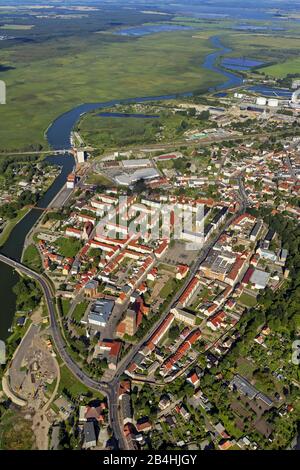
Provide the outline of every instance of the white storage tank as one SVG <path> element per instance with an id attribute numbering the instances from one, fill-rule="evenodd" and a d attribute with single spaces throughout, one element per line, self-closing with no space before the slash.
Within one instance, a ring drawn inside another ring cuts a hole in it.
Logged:
<path id="1" fill-rule="evenodd" d="M 271 107 L 278 107 L 279 103 L 278 99 L 271 98 L 273 99 L 269 99 L 268 102 L 268 106 Z"/>
<path id="2" fill-rule="evenodd" d="M 265 106 L 267 103 L 267 99 L 264 97 L 258 97 L 256 101 L 256 104 L 259 105 Z"/>
<path id="3" fill-rule="evenodd" d="M 294 81 L 293 79 L 292 85 L 292 89 L 298 89 L 300 86 L 300 81 L 299 79 L 295 79 Z"/>

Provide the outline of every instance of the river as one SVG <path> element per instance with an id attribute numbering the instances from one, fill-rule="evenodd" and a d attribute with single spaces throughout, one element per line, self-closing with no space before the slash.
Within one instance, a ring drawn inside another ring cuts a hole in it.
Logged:
<path id="1" fill-rule="evenodd" d="M 117 104 L 121 104 L 141 102 L 166 100 L 181 97 L 192 96 L 191 92 L 174 95 L 166 95 L 150 97 L 142 97 L 119 100 L 115 100 L 99 103 L 90 103 L 80 105 L 60 116 L 52 123 L 47 132 L 47 139 L 49 144 L 53 150 L 71 148 L 70 138 L 72 130 L 82 115 L 88 112 L 98 109 L 111 107 Z M 12 323 L 16 309 L 16 300 L 13 289 L 18 280 L 18 276 L 13 269 L 0 262 L 0 339 L 5 340 L 10 335 L 8 331 Z M 28 233 L 37 221 L 41 215 L 41 211 L 37 209 L 32 209 L 15 227 L 11 233 L 8 240 L 1 249 L 0 252 L 16 260 L 20 260 L 25 240 Z M 219 66 L 220 58 L 232 51 L 223 45 L 218 37 L 215 36 L 210 39 L 212 44 L 217 50 L 206 57 L 203 67 L 209 70 L 222 74 L 225 78 L 224 82 L 209 91 L 223 90 L 241 85 L 242 81 L 241 77 L 235 74 L 225 70 Z M 51 156 L 47 157 L 46 161 L 55 165 L 61 166 L 61 172 L 52 185 L 38 203 L 38 207 L 47 207 L 66 182 L 67 175 L 71 172 L 74 166 L 74 159 L 72 155 Z"/>

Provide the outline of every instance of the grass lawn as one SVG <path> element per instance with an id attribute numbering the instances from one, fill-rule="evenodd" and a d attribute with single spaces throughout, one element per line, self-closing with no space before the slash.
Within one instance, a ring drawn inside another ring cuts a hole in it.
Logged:
<path id="1" fill-rule="evenodd" d="M 93 393 L 93 397 L 96 398 L 103 399 L 103 395 L 100 393 L 90 389 L 84 385 L 79 381 L 77 379 L 69 370 L 64 364 L 61 368 L 61 378 L 58 390 L 58 396 L 62 394 L 63 389 L 67 389 L 72 395 L 77 398 L 80 394 L 85 394 L 90 391 L 94 392 Z"/>
<path id="2" fill-rule="evenodd" d="M 239 298 L 238 303 L 242 304 L 242 305 L 250 308 L 251 307 L 255 306 L 257 303 L 257 302 L 256 298 L 246 293 L 243 293 Z"/>
<path id="3" fill-rule="evenodd" d="M 88 306 L 88 302 L 84 302 L 77 304 L 73 313 L 73 317 L 76 321 L 80 322 Z"/>
<path id="4" fill-rule="evenodd" d="M 163 271 L 167 271 L 173 274 L 174 276 L 174 274 L 176 270 L 177 269 L 173 266 L 171 266 L 169 265 L 164 263 L 160 263 L 158 267 L 159 270 Z"/>
<path id="5" fill-rule="evenodd" d="M 0 450 L 31 450 L 35 448 L 35 442 L 34 435 L 31 428 L 32 424 L 30 420 L 25 420 L 23 416 L 20 412 L 8 410 L 2 415 L 0 425 Z"/>
<path id="6" fill-rule="evenodd" d="M 42 270 L 42 263 L 40 255 L 38 250 L 35 245 L 31 244 L 26 249 L 23 256 L 23 263 L 27 266 L 33 270 L 37 272 L 41 272 Z"/>
<path id="7" fill-rule="evenodd" d="M 253 372 L 255 369 L 255 365 L 254 365 L 248 360 L 244 358 L 239 358 L 237 362 L 237 373 L 238 373 L 243 376 L 249 380 L 252 380 Z"/>
<path id="8" fill-rule="evenodd" d="M 235 426 L 234 422 L 228 419 L 226 415 L 220 415 L 221 421 L 222 421 L 224 426 L 229 434 L 230 435 L 237 439 L 238 439 L 243 436 L 244 433 Z"/>
<path id="9" fill-rule="evenodd" d="M 66 299 L 61 299 L 62 312 L 63 316 L 67 315 L 68 312 L 70 308 L 70 300 Z"/>
<path id="10" fill-rule="evenodd" d="M 96 174 L 92 173 L 94 174 L 89 175 L 87 179 L 87 184 L 92 184 L 110 187 L 113 185 L 112 181 L 105 176 L 101 174 Z"/>
<path id="11" fill-rule="evenodd" d="M 167 299 L 171 294 L 177 290 L 177 284 L 176 279 L 172 278 L 165 284 L 165 285 L 161 290 L 159 294 L 162 299 Z"/>
<path id="12" fill-rule="evenodd" d="M 82 246 L 80 241 L 76 239 L 72 238 L 69 238 L 61 237 L 54 243 L 57 247 L 60 254 L 64 257 L 74 258 Z"/>

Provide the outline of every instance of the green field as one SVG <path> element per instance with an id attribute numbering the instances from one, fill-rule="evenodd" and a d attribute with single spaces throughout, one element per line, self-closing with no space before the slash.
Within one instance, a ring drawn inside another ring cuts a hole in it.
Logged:
<path id="1" fill-rule="evenodd" d="M 77 304 L 75 308 L 72 317 L 73 315 L 74 320 L 80 322 L 87 308 L 88 304 L 87 302 L 84 302 Z"/>
<path id="2" fill-rule="evenodd" d="M 58 390 L 58 397 L 62 393 L 65 388 L 73 397 L 78 399 L 81 394 L 85 394 L 91 390 L 76 379 L 76 378 L 69 370 L 64 364 L 61 368 L 61 378 Z M 100 392 L 92 391 L 94 397 L 99 399 L 103 399 L 103 395 Z"/>
<path id="3" fill-rule="evenodd" d="M 0 107 L 0 150 L 25 148 L 33 144 L 45 144 L 44 132 L 52 121 L 59 115 L 77 105 L 87 102 L 99 102 L 112 99 L 185 92 L 200 89 L 206 89 L 220 81 L 219 74 L 209 72 L 201 68 L 204 58 L 212 49 L 208 40 L 212 32 L 202 33 L 201 38 L 195 39 L 191 31 L 160 34 L 138 39 L 128 39 L 120 41 L 118 37 L 95 34 L 85 37 L 73 37 L 71 41 L 65 39 L 49 39 L 45 44 L 29 43 L 17 45 L 12 49 L 1 50 L 1 63 L 7 67 L 15 67 L 1 73 L 1 79 L 5 81 L 7 86 L 7 105 Z"/>
<path id="4" fill-rule="evenodd" d="M 100 186 L 105 186 L 109 187 L 113 184 L 111 180 L 110 180 L 105 176 L 106 175 L 93 173 L 93 174 L 88 175 L 87 180 L 87 184 L 94 184 Z"/>
<path id="5" fill-rule="evenodd" d="M 70 307 L 71 303 L 70 300 L 66 299 L 61 299 L 62 315 L 65 316 L 68 314 Z"/>
<path id="6" fill-rule="evenodd" d="M 28 246 L 23 255 L 23 263 L 30 268 L 34 270 L 34 271 L 41 272 L 42 268 L 41 256 L 40 255 L 38 250 L 34 244 Z"/>
<path id="7" fill-rule="evenodd" d="M 33 433 L 31 428 L 32 424 L 30 420 L 25 420 L 23 415 L 20 412 L 7 410 L 1 417 L 0 430 L 0 450 L 29 450 L 35 448 L 35 441 Z"/>
<path id="8" fill-rule="evenodd" d="M 297 36 L 291 37 L 287 34 L 279 33 L 275 35 L 265 34 L 247 34 L 243 33 L 225 34 L 224 37 L 227 43 L 234 51 L 229 55 L 244 57 L 256 58 L 267 63 L 279 63 L 287 61 L 289 59 L 293 59 L 299 56 L 300 43 L 299 30 Z M 286 69 L 286 74 L 288 74 L 290 70 Z"/>
<path id="9" fill-rule="evenodd" d="M 5 30 L 19 30 L 24 31 L 32 29 L 34 27 L 33 25 L 9 24 L 5 24 L 1 26 L 0 25 L 0 29 Z"/>
<path id="10" fill-rule="evenodd" d="M 68 238 L 60 237 L 55 243 L 56 246 L 59 252 L 63 257 L 74 258 L 82 246 L 81 242 L 79 240 L 72 238 Z"/>
<path id="11" fill-rule="evenodd" d="M 169 142 L 178 140 L 183 138 L 185 132 L 190 129 L 200 129 L 207 126 L 207 119 L 201 119 L 178 112 L 174 113 L 166 107 L 146 104 L 137 106 L 131 105 L 114 107 L 105 111 L 112 113 L 149 115 L 149 118 L 144 118 L 132 117 L 128 118 L 116 117 L 105 117 L 99 116 L 100 109 L 83 117 L 78 125 L 78 130 L 85 143 L 88 145 L 104 148 L 112 148 L 125 147 L 131 145 L 146 144 L 165 141 Z"/>
<path id="12" fill-rule="evenodd" d="M 0 107 L 0 150 L 28 149 L 32 146 L 42 145 L 47 148 L 43 133 L 57 116 L 82 103 L 134 97 L 173 94 L 189 91 L 204 91 L 224 80 L 221 75 L 204 69 L 202 65 L 207 54 L 213 51 L 209 38 L 218 34 L 224 43 L 232 48 L 231 55 L 257 58 L 269 65 L 285 63 L 286 74 L 298 69 L 298 54 L 300 46 L 299 25 L 294 21 L 290 22 L 286 31 L 262 33 L 239 32 L 231 29 L 233 22 L 229 19 L 218 19 L 202 20 L 183 15 L 178 16 L 147 14 L 126 7 L 115 9 L 103 6 L 103 11 L 80 15 L 48 20 L 38 15 L 38 11 L 28 10 L 31 14 L 27 19 L 19 12 L 0 11 L 0 23 L 5 29 L 9 28 L 18 40 L 2 42 L 0 52 L 0 78 L 7 84 L 7 104 Z M 156 23 L 163 22 L 193 26 L 193 30 L 171 32 L 133 38 L 112 34 L 121 24 L 130 26 Z M 275 74 L 285 73 L 278 69 L 270 70 Z"/>
<path id="13" fill-rule="evenodd" d="M 269 75 L 276 78 L 283 78 L 288 74 L 286 73 L 293 74 L 300 74 L 300 58 L 295 58 L 282 63 L 267 67 L 263 68 L 262 71 L 268 75 Z"/>
<path id="14" fill-rule="evenodd" d="M 239 298 L 238 302 L 244 306 L 249 307 L 247 308 L 254 307 L 257 303 L 257 301 L 255 297 L 248 295 L 250 294 L 244 293 L 239 297 Z"/>

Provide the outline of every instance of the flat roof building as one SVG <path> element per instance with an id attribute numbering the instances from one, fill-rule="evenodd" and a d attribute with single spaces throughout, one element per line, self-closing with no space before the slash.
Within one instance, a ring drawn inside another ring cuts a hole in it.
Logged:
<path id="1" fill-rule="evenodd" d="M 93 325 L 101 327 L 105 327 L 108 321 L 114 307 L 114 300 L 100 299 L 93 303 L 89 313 L 88 316 L 88 324 Z"/>
<path id="2" fill-rule="evenodd" d="M 256 388 L 251 385 L 246 379 L 239 375 L 237 375 L 232 379 L 231 384 L 231 386 L 236 389 L 241 393 L 246 396 L 250 399 L 254 399 L 258 392 Z"/>
<path id="3" fill-rule="evenodd" d="M 127 186 L 129 186 L 139 181 L 140 180 L 148 180 L 160 177 L 159 173 L 156 169 L 152 168 L 146 168 L 144 169 L 139 169 L 130 174 L 124 173 L 119 174 L 115 178 L 116 183 L 120 185 Z"/>
<path id="4" fill-rule="evenodd" d="M 253 273 L 250 279 L 250 282 L 254 284 L 256 289 L 265 289 L 268 283 L 270 276 L 270 274 L 266 272 L 262 271 L 256 269 Z"/>
<path id="5" fill-rule="evenodd" d="M 88 449 L 94 447 L 96 447 L 97 443 L 97 438 L 95 430 L 94 422 L 93 421 L 89 421 L 84 423 L 84 442 L 83 447 L 84 449 Z"/>
<path id="6" fill-rule="evenodd" d="M 123 167 L 127 169 L 136 168 L 148 167 L 151 166 L 151 161 L 148 159 L 133 159 L 129 160 L 123 160 L 122 163 Z"/>

